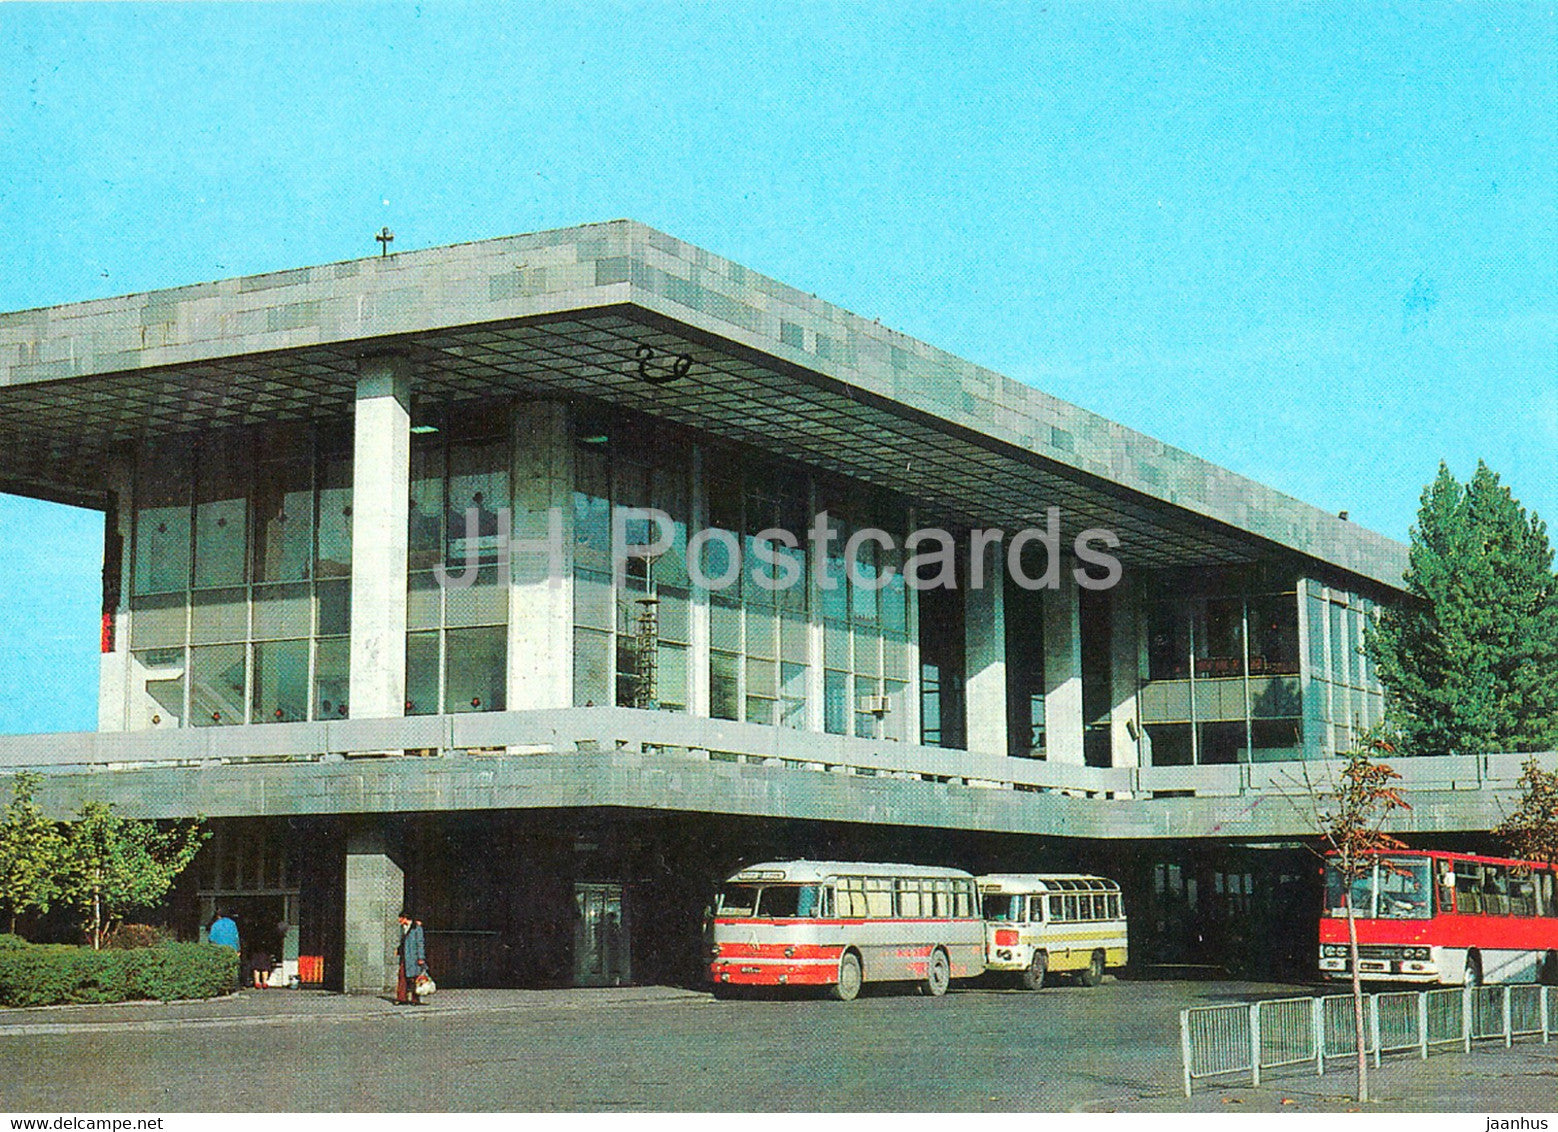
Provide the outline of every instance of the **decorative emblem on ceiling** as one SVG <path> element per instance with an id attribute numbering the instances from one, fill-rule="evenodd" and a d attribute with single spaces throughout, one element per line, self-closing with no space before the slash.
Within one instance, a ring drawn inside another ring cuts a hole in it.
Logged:
<path id="1" fill-rule="evenodd" d="M 693 359 L 687 354 L 672 355 L 668 354 L 656 355 L 654 349 L 646 345 L 639 345 L 635 351 L 637 362 L 637 375 L 644 381 L 657 385 L 662 385 L 687 376 L 693 364 Z"/>

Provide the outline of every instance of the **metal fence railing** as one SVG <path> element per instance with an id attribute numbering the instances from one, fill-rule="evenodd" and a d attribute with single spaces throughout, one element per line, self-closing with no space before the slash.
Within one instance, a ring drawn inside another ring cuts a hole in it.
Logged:
<path id="1" fill-rule="evenodd" d="M 1328 995 L 1192 1007 L 1181 1012 L 1181 1042 L 1184 1092 L 1191 1096 L 1194 1081 L 1218 1076 L 1249 1073 L 1251 1084 L 1260 1085 L 1262 1070 L 1312 1063 L 1316 1074 L 1324 1074 L 1329 1060 L 1354 1058 L 1358 1050 L 1355 1005 L 1351 995 Z M 1422 1058 L 1453 1046 L 1469 1052 L 1474 1042 L 1500 1040 L 1508 1047 L 1517 1038 L 1538 1037 L 1547 1043 L 1558 1030 L 1558 987 L 1521 984 L 1369 994 L 1364 998 L 1364 1050 L 1378 1066 L 1384 1055 L 1414 1051 Z"/>

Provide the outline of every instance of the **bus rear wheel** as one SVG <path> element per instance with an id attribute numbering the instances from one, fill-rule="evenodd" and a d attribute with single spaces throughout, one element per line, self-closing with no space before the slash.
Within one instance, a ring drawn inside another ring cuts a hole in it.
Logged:
<path id="1" fill-rule="evenodd" d="M 859 994 L 862 983 L 862 972 L 859 957 L 852 952 L 846 952 L 840 960 L 838 981 L 830 989 L 831 997 L 838 1001 L 845 1002 L 854 1000 Z"/>
<path id="2" fill-rule="evenodd" d="M 1047 975 L 1047 953 L 1035 950 L 1029 965 L 1020 975 L 1021 982 L 1024 988 L 1033 991 L 1041 989 Z"/>
<path id="3" fill-rule="evenodd" d="M 1105 969 L 1104 954 L 1100 951 L 1094 951 L 1090 957 L 1088 966 L 1081 971 L 1078 976 L 1079 982 L 1086 987 L 1096 987 L 1101 983 Z"/>
<path id="4" fill-rule="evenodd" d="M 938 948 L 932 952 L 928 962 L 926 977 L 921 985 L 922 992 L 931 997 L 940 997 L 945 995 L 950 984 L 950 962 L 945 952 Z"/>

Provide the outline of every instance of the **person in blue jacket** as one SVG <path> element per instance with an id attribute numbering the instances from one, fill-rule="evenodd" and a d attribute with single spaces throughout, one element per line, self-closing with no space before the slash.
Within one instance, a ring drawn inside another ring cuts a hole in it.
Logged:
<path id="1" fill-rule="evenodd" d="M 396 1004 L 420 1004 L 421 1000 L 416 991 L 415 983 L 418 976 L 427 973 L 424 927 L 421 922 L 412 918 L 408 912 L 403 910 L 398 917 L 401 933 L 401 939 L 397 949 L 399 960 L 396 994 Z"/>
<path id="2" fill-rule="evenodd" d="M 240 933 L 234 920 L 224 912 L 219 911 L 209 927 L 207 937 L 209 943 L 230 948 L 237 954 L 240 950 Z M 241 971 L 236 981 L 241 985 Z"/>

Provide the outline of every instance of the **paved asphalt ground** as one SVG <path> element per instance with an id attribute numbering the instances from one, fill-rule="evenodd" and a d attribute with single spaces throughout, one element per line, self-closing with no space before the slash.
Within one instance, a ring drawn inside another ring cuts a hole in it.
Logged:
<path id="1" fill-rule="evenodd" d="M 1202 1086 L 1186 1101 L 1179 1086 L 1177 1013 L 1187 1005 L 1293 993 L 1294 988 L 1250 983 L 1108 981 L 1095 991 L 1066 986 L 1037 992 L 959 987 L 942 1000 L 879 992 L 846 1005 L 823 1000 L 716 1001 L 705 994 L 662 988 L 542 991 L 442 991 L 424 1008 L 397 1008 L 383 1000 L 286 991 L 250 992 L 214 1002 L 59 1008 L 0 1012 L 0 1110 L 6 1113 L 195 1111 L 828 1110 L 1348 1111 L 1351 1075 L 1292 1073 L 1253 1090 L 1235 1084 Z M 1388 1061 L 1377 1077 L 1375 1111 L 1531 1112 L 1558 1108 L 1557 1043 Z"/>

